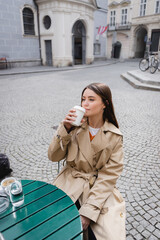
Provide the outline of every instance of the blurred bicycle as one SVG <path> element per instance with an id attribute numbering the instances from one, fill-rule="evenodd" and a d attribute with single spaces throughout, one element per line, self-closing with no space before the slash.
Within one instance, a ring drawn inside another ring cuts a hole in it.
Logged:
<path id="1" fill-rule="evenodd" d="M 155 57 L 158 62 L 158 71 L 160 71 L 160 52 L 157 54 L 155 54 Z"/>
<path id="2" fill-rule="evenodd" d="M 159 62 L 155 55 L 152 53 L 147 53 L 145 57 L 140 60 L 139 65 L 140 70 L 144 72 L 148 70 L 149 69 L 150 69 L 150 73 L 153 73 L 151 74 L 155 73 L 159 66 Z"/>

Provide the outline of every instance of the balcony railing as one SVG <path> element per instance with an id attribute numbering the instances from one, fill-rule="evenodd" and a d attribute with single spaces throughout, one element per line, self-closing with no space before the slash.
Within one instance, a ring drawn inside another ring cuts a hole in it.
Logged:
<path id="1" fill-rule="evenodd" d="M 108 31 L 109 29 L 109 31 L 113 31 L 117 28 L 116 27 L 115 25 L 109 25 Z"/>
<path id="2" fill-rule="evenodd" d="M 131 24 L 132 23 L 128 22 L 125 24 L 117 23 L 114 25 L 110 25 L 109 23 L 109 29 L 107 30 L 112 31 L 118 30 L 116 31 L 121 30 L 130 30 L 131 28 Z"/>

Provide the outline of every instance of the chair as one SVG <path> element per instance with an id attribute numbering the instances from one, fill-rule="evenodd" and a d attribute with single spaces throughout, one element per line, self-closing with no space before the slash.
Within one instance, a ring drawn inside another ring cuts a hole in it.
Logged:
<path id="1" fill-rule="evenodd" d="M 7 65 L 7 58 L 5 57 L 1 57 L 0 60 L 0 69 L 2 69 L 6 68 L 6 70 L 8 66 Z"/>

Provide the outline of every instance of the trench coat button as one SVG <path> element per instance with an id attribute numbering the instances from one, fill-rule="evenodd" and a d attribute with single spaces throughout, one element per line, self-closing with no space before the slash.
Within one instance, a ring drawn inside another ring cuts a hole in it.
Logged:
<path id="1" fill-rule="evenodd" d="M 57 138 L 60 139 L 60 135 L 57 134 Z"/>
<path id="2" fill-rule="evenodd" d="M 75 167 L 75 163 L 70 163 L 70 165 L 72 168 Z"/>
<path id="3" fill-rule="evenodd" d="M 120 216 L 122 219 L 123 217 L 123 213 L 121 211 Z"/>

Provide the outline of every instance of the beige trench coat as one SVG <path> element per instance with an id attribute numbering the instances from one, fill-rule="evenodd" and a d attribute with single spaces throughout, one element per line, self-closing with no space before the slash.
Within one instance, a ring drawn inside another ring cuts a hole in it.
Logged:
<path id="1" fill-rule="evenodd" d="M 55 180 L 54 184 L 68 194 L 75 203 L 78 198 L 81 206 L 79 210 L 80 214 L 91 219 L 91 227 L 97 239 L 98 240 L 125 240 L 125 203 L 120 193 L 116 187 L 116 182 L 123 169 L 123 156 L 122 135 L 119 129 L 112 124 L 106 121 L 92 141 L 90 141 L 88 125 L 87 122 L 83 123 L 81 127 L 77 127 L 68 134 L 62 123 L 58 128 L 53 140 L 48 149 L 48 156 L 50 160 L 55 161 L 66 160 L 66 164 Z"/>

